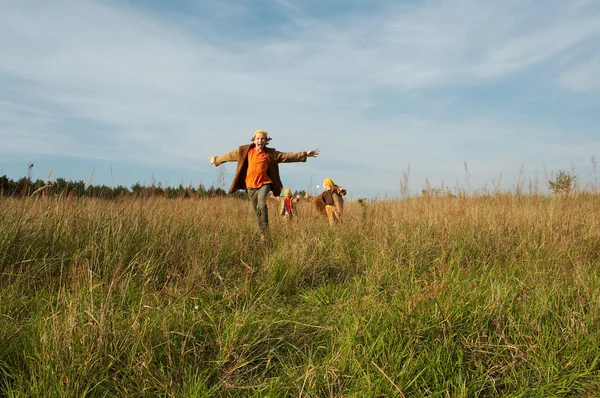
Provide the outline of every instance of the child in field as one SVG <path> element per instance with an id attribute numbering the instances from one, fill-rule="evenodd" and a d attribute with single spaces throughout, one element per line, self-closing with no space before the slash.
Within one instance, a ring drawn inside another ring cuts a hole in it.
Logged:
<path id="1" fill-rule="evenodd" d="M 252 137 L 251 144 L 245 145 L 219 156 L 211 155 L 209 159 L 210 164 L 218 166 L 226 162 L 237 162 L 237 169 L 230 188 L 227 194 L 231 194 L 241 190 L 247 190 L 256 218 L 258 228 L 263 238 L 267 235 L 269 224 L 267 206 L 267 198 L 270 191 L 276 196 L 280 196 L 282 185 L 279 172 L 279 163 L 304 162 L 311 157 L 315 157 L 320 153 L 318 149 L 300 152 L 281 152 L 267 146 L 271 138 L 268 133 L 262 130 L 257 130 Z"/>
<path id="2" fill-rule="evenodd" d="M 279 214 L 283 216 L 287 220 L 291 220 L 296 214 L 296 205 L 300 199 L 297 197 L 292 197 L 292 192 L 288 187 L 284 192 L 284 196 L 280 202 Z"/>
<path id="3" fill-rule="evenodd" d="M 327 217 L 330 225 L 331 226 L 342 222 L 344 201 L 343 196 L 346 196 L 346 190 L 342 187 L 335 184 L 330 178 L 325 178 L 323 184 L 324 192 L 318 196 L 314 198 L 315 205 L 318 211 L 323 215 Z"/>

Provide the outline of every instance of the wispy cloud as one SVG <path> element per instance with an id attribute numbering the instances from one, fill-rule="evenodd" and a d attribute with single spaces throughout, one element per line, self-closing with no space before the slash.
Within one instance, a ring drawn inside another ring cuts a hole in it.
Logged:
<path id="1" fill-rule="evenodd" d="M 590 91 L 596 92 L 600 90 L 600 54 L 596 54 L 584 61 L 565 70 L 559 77 L 558 81 L 560 85 L 571 91 L 579 92 Z"/>

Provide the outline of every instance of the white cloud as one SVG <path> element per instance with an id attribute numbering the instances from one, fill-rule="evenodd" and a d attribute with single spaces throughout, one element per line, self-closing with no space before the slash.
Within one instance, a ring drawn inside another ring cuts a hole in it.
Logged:
<path id="1" fill-rule="evenodd" d="M 577 92 L 592 91 L 596 91 L 600 90 L 600 56 L 596 55 L 584 62 L 570 68 L 559 76 L 558 83 L 569 90 Z"/>
<path id="2" fill-rule="evenodd" d="M 554 56 L 580 43 L 588 38 L 597 36 L 600 32 L 600 17 L 593 18 L 583 18 L 545 27 L 543 29 L 527 35 L 510 39 L 501 46 L 490 50 L 485 60 L 474 69 L 482 77 L 495 77 L 525 68 Z"/>

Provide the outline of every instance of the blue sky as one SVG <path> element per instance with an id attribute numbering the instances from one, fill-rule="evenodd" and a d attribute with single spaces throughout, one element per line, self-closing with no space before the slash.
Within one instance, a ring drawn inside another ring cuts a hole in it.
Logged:
<path id="1" fill-rule="evenodd" d="M 410 167 L 409 186 L 417 194 L 428 180 L 432 186 L 467 187 L 465 161 L 472 190 L 499 183 L 508 190 L 521 178 L 544 181 L 556 171 L 574 169 L 583 185 L 594 180 L 592 157 L 600 157 L 600 0 L 542 0 L 312 1 L 261 0 L 183 1 L 0 0 L 0 173 L 16 179 L 26 175 L 28 163 L 34 163 L 34 178 L 60 177 L 88 181 L 93 170 L 93 184 L 120 185 L 157 181 L 165 185 L 214 185 L 222 172 L 228 189 L 236 164 L 224 164 L 222 171 L 208 164 L 208 156 L 221 154 L 249 141 L 255 129 L 267 130 L 273 138 L 270 146 L 282 151 L 320 150 L 320 156 L 305 163 L 280 165 L 283 184 L 293 190 L 312 189 L 328 176 L 355 196 L 399 197 L 402 174 Z"/>

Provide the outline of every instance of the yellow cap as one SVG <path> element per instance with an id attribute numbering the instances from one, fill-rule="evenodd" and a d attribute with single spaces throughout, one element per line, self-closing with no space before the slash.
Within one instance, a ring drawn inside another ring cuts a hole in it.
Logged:
<path id="1" fill-rule="evenodd" d="M 323 186 L 328 185 L 329 187 L 333 187 L 335 185 L 333 181 L 329 178 L 325 178 L 323 181 Z"/>
<path id="2" fill-rule="evenodd" d="M 271 139 L 266 131 L 262 130 L 256 130 L 253 135 L 252 140 L 253 141 L 255 139 L 256 135 L 260 133 L 265 135 L 266 140 L 268 141 L 272 140 Z"/>
<path id="3" fill-rule="evenodd" d="M 292 193 L 290 189 L 288 188 L 287 187 L 284 191 L 284 196 L 292 196 Z"/>

